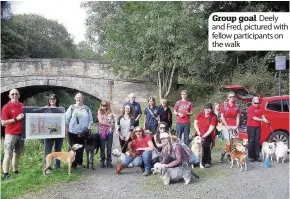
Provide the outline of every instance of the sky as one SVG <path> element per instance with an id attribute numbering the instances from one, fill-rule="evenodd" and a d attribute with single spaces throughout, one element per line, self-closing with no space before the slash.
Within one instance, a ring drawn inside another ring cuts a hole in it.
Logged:
<path id="1" fill-rule="evenodd" d="M 85 40 L 85 23 L 86 13 L 84 8 L 80 8 L 81 1 L 49 1 L 11 1 L 11 10 L 13 14 L 27 14 L 31 13 L 40 15 L 48 19 L 56 20 L 60 24 L 64 25 L 67 30 L 73 37 L 75 43 Z"/>

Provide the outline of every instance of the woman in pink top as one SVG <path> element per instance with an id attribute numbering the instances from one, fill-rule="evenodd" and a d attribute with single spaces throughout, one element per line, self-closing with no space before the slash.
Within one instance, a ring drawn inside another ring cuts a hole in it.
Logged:
<path id="1" fill-rule="evenodd" d="M 112 163 L 111 152 L 113 140 L 113 135 L 115 124 L 115 119 L 113 114 L 111 113 L 110 102 L 106 101 L 102 101 L 99 108 L 97 113 L 98 117 L 99 125 L 98 133 L 100 137 L 100 150 L 101 168 L 108 167 L 112 168 L 113 167 Z M 107 148 L 107 158 L 105 155 L 105 144 Z M 106 159 L 106 163 L 105 165 L 105 161 Z"/>

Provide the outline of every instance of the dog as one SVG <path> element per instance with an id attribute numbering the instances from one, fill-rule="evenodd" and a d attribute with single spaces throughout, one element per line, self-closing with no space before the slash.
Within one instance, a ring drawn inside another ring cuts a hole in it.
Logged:
<path id="1" fill-rule="evenodd" d="M 264 161 L 266 157 L 270 157 L 272 162 L 273 160 L 273 156 L 275 152 L 276 144 L 273 142 L 263 142 L 262 147 L 262 157 Z"/>
<path id="2" fill-rule="evenodd" d="M 277 163 L 279 163 L 279 159 L 282 158 L 282 163 L 284 163 L 287 156 L 288 148 L 287 143 L 285 143 L 281 141 L 280 141 L 276 143 L 275 155 L 276 157 Z"/>
<path id="3" fill-rule="evenodd" d="M 234 159 L 235 161 L 236 159 L 238 168 L 240 164 L 241 168 L 240 171 L 242 171 L 243 170 L 243 166 L 244 164 L 244 169 L 246 172 L 247 170 L 246 157 L 246 153 L 244 152 L 239 151 L 235 148 L 232 148 L 231 145 L 225 145 L 224 147 L 224 151 L 230 153 L 231 161 L 231 167 L 229 168 L 232 168 L 234 163 Z"/>
<path id="4" fill-rule="evenodd" d="M 191 149 L 194 154 L 197 155 L 197 156 L 199 160 L 200 168 L 204 168 L 204 166 L 202 164 L 203 149 L 202 144 L 202 140 L 201 136 L 195 136 L 191 143 Z"/>
<path id="5" fill-rule="evenodd" d="M 117 158 L 117 161 L 120 162 L 124 162 L 126 155 L 125 154 L 121 152 L 122 151 L 118 149 L 114 149 L 112 152 L 112 156 Z"/>
<path id="6" fill-rule="evenodd" d="M 52 163 L 54 159 L 57 159 L 68 163 L 68 174 L 71 174 L 71 169 L 72 163 L 75 159 L 76 154 L 76 150 L 83 147 L 84 146 L 79 144 L 75 144 L 71 147 L 71 151 L 67 152 L 53 152 L 47 155 L 46 158 L 46 165 L 43 170 L 43 174 L 46 175 L 46 171 L 50 168 Z"/>
<path id="7" fill-rule="evenodd" d="M 90 130 L 86 128 L 84 128 L 84 129 L 80 134 L 79 132 L 78 136 L 84 138 L 84 148 L 86 152 L 87 160 L 87 168 L 90 168 L 90 164 L 91 165 L 91 169 L 94 170 L 94 159 L 95 149 L 97 154 L 100 147 L 100 138 L 98 134 L 92 134 Z"/>
<path id="8" fill-rule="evenodd" d="M 164 164 L 159 163 L 155 163 L 154 166 L 154 168 L 152 168 L 153 174 L 160 174 L 163 181 L 164 185 L 169 185 L 171 181 L 178 181 L 182 179 L 184 179 L 186 185 L 189 184 L 189 183 L 191 179 L 191 168 L 189 167 L 181 167 L 183 166 L 171 168 L 166 168 Z"/>

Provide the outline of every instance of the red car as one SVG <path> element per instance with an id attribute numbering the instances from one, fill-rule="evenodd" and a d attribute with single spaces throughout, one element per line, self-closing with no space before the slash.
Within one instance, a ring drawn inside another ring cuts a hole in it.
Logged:
<path id="1" fill-rule="evenodd" d="M 241 114 L 241 120 L 238 134 L 240 139 L 249 139 L 246 130 L 247 112 L 247 108 L 251 103 L 252 97 L 259 96 L 263 113 L 263 115 L 267 118 L 270 123 L 270 126 L 262 122 L 261 129 L 261 135 L 260 142 L 261 144 L 266 141 L 270 142 L 275 141 L 273 142 L 281 141 L 289 143 L 289 100 L 290 96 L 288 95 L 281 96 L 263 97 L 260 96 L 249 92 L 247 89 L 237 85 L 229 85 L 222 88 L 221 91 L 225 92 L 232 91 L 236 93 L 236 98 L 245 102 L 242 106 L 243 107 Z"/>

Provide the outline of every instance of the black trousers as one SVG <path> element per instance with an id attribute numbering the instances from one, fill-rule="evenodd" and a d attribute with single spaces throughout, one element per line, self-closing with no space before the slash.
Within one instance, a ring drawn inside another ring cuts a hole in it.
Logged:
<path id="1" fill-rule="evenodd" d="M 203 144 L 203 153 L 202 164 L 211 164 L 211 149 L 212 139 L 211 135 L 210 135 L 206 137 Z"/>
<path id="2" fill-rule="evenodd" d="M 260 148 L 260 143 L 261 127 L 255 127 L 247 126 L 248 140 L 249 141 L 248 146 L 248 157 L 253 159 L 257 158 L 255 159 L 259 158 Z"/>
<path id="3" fill-rule="evenodd" d="M 68 136 L 68 142 L 70 146 L 73 146 L 75 144 L 79 144 L 84 145 L 84 138 L 78 137 L 78 135 L 76 134 L 70 133 L 69 131 Z M 78 165 L 82 165 L 83 161 L 83 157 L 84 147 L 81 148 L 76 151 L 76 156 L 74 162 L 72 163 L 72 167 L 74 168 Z"/>

